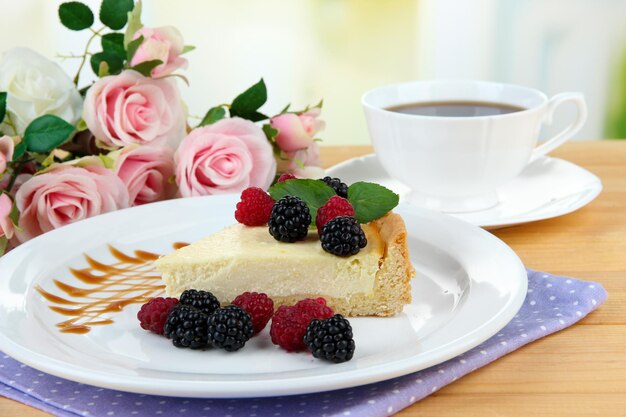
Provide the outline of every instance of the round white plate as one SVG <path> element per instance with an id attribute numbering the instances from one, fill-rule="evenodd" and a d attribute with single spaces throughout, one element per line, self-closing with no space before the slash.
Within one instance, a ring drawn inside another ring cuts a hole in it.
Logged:
<path id="1" fill-rule="evenodd" d="M 485 210 L 466 213 L 447 213 L 450 215 L 475 225 L 488 229 L 493 229 L 556 217 L 575 211 L 592 201 L 602 191 L 602 184 L 599 178 L 583 168 L 565 160 L 548 157 L 542 157 L 527 166 L 517 178 L 500 187 L 497 191 L 500 202 L 495 207 Z M 402 198 L 410 191 L 407 186 L 391 177 L 384 169 L 374 154 L 347 160 L 328 169 L 327 174 L 341 179 L 348 184 L 358 181 L 370 181 L 383 185 L 397 192 Z"/>
<path id="2" fill-rule="evenodd" d="M 137 249 L 161 253 L 170 252 L 172 242 L 191 242 L 233 223 L 233 210 L 237 199 L 235 195 L 175 200 L 109 213 L 52 231 L 19 247 L 0 259 L 0 349 L 20 361 L 45 372 L 76 381 L 103 387 L 148 394 L 212 398 L 272 396 L 318 392 L 366 384 L 402 375 L 440 363 L 474 347 L 496 333 L 512 319 L 524 300 L 527 287 L 527 276 L 519 258 L 502 242 L 485 231 L 450 217 L 407 206 L 397 207 L 407 224 L 411 257 L 418 274 L 413 281 L 413 302 L 405 308 L 403 313 L 391 318 L 352 318 L 357 352 L 352 360 L 341 365 L 323 362 L 306 353 L 288 353 L 271 344 L 267 328 L 235 354 L 217 350 L 196 351 L 174 348 L 170 341 L 141 329 L 135 317 L 139 305 L 129 305 L 122 312 L 107 314 L 115 323 L 96 327 L 86 334 L 61 333 L 55 325 L 68 317 L 50 311 L 48 302 L 35 290 L 38 285 L 54 293 L 53 279 L 81 287 L 88 286 L 72 277 L 67 268 L 86 268 L 84 252 L 99 262 L 112 263 L 108 243 L 130 255 Z"/>

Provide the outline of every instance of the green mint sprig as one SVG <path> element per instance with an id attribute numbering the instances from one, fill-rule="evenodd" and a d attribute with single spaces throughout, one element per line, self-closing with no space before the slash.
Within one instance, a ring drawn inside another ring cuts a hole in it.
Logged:
<path id="1" fill-rule="evenodd" d="M 359 223 L 368 223 L 381 217 L 397 206 L 399 202 L 399 196 L 385 187 L 374 183 L 364 182 L 356 182 L 348 187 L 348 200 L 355 210 L 355 217 Z M 272 198 L 276 200 L 288 195 L 295 196 L 303 200 L 309 208 L 314 224 L 318 209 L 328 201 L 332 196 L 336 195 L 335 191 L 321 180 L 303 179 L 292 179 L 274 185 L 268 190 Z"/>

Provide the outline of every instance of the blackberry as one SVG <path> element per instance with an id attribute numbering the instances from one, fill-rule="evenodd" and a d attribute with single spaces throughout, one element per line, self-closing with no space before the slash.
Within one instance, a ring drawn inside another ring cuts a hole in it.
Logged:
<path id="1" fill-rule="evenodd" d="M 313 319 L 308 326 L 305 334 L 303 338 L 304 343 L 316 358 L 323 359 L 338 363 L 349 361 L 353 356 L 355 349 L 355 343 L 353 337 L 352 329 L 348 320 L 341 315 L 337 314 L 325 320 Z"/>
<path id="2" fill-rule="evenodd" d="M 348 186 L 344 183 L 338 178 L 331 178 L 330 176 L 326 176 L 321 180 L 325 183 L 332 188 L 333 188 L 337 195 L 347 199 L 348 195 Z"/>
<path id="3" fill-rule="evenodd" d="M 355 218 L 347 216 L 339 216 L 330 220 L 323 226 L 320 238 L 323 250 L 338 256 L 350 256 L 356 254 L 367 245 L 367 240 L 363 231 L 360 225 Z"/>
<path id="4" fill-rule="evenodd" d="M 172 340 L 174 346 L 181 348 L 199 349 L 208 346 L 207 325 L 207 315 L 200 310 L 190 306 L 180 304 L 170 311 L 164 326 L 164 333 L 167 338 Z"/>
<path id="5" fill-rule="evenodd" d="M 223 349 L 230 352 L 240 350 L 253 335 L 253 325 L 251 317 L 248 312 L 237 306 L 231 305 L 226 307 L 217 309 L 208 319 L 207 324 L 209 341 L 215 347 Z"/>
<path id="6" fill-rule="evenodd" d="M 299 240 L 303 240 L 307 235 L 309 226 L 312 220 L 308 206 L 300 198 L 292 196 L 285 196 L 276 202 L 273 206 L 269 223 L 269 232 L 275 239 L 279 241 L 292 243 Z"/>
<path id="7" fill-rule="evenodd" d="M 206 291 L 200 290 L 190 289 L 184 291 L 181 295 L 179 300 L 180 304 L 194 307 L 200 310 L 204 313 L 208 315 L 212 314 L 214 311 L 220 307 L 220 303 L 216 297 L 211 293 Z"/>

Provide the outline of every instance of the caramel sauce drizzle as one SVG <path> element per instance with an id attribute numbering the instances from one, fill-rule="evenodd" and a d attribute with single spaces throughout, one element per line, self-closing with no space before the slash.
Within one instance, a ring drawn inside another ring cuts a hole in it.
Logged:
<path id="1" fill-rule="evenodd" d="M 80 334 L 88 333 L 92 326 L 110 324 L 114 322 L 109 316 L 113 313 L 121 312 L 125 306 L 132 304 L 142 304 L 154 297 L 163 295 L 165 286 L 161 282 L 161 277 L 153 266 L 153 261 L 159 258 L 160 254 L 139 250 L 133 251 L 133 255 L 127 254 L 110 245 L 108 249 L 117 262 L 109 264 L 100 262 L 88 255 L 84 254 L 88 267 L 81 269 L 69 268 L 70 273 L 81 282 L 88 285 L 79 287 L 54 279 L 53 283 L 63 295 L 56 295 L 39 286 L 35 289 L 52 305 L 48 306 L 52 311 L 70 318 L 56 324 L 61 332 Z M 189 244 L 182 242 L 177 242 L 172 245 L 174 249 L 179 249 Z"/>

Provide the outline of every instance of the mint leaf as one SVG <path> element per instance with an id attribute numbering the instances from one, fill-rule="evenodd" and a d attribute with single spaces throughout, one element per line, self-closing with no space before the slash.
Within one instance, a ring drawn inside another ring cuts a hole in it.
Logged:
<path id="1" fill-rule="evenodd" d="M 224 108 L 220 106 L 214 107 L 208 110 L 208 111 L 197 127 L 201 127 L 203 126 L 212 124 L 224 118 L 226 113 Z"/>
<path id="2" fill-rule="evenodd" d="M 101 51 L 103 52 L 96 53 L 91 56 L 90 62 L 92 69 L 96 75 L 100 77 L 104 75 L 109 75 L 116 74 L 120 73 L 123 67 L 123 62 L 122 58 L 115 53 L 107 51 Z M 106 63 L 108 70 L 105 74 L 101 74 L 101 65 L 102 61 Z"/>
<path id="3" fill-rule="evenodd" d="M 128 20 L 128 13 L 132 11 L 134 7 L 134 0 L 103 0 L 101 4 L 99 16 L 101 22 L 113 30 L 120 30 L 125 26 Z"/>
<path id="4" fill-rule="evenodd" d="M 109 33 L 102 36 L 101 41 L 101 45 L 104 52 L 109 52 L 117 54 L 122 60 L 126 59 L 126 51 L 124 47 L 124 35 L 121 33 Z"/>
<path id="5" fill-rule="evenodd" d="M 43 115 L 32 121 L 27 127 L 24 134 L 23 141 L 29 151 L 40 153 L 46 153 L 66 142 L 75 131 L 75 127 L 59 117 L 52 115 Z"/>
<path id="6" fill-rule="evenodd" d="M 88 6 L 80 2 L 74 2 L 69 2 L 63 3 L 59 6 L 58 13 L 61 23 L 67 28 L 71 30 L 78 31 L 86 29 L 92 26 L 94 22 L 94 15 Z"/>
<path id="7" fill-rule="evenodd" d="M 131 41 L 127 44 L 127 60 L 129 64 L 131 62 L 134 55 L 144 39 L 143 34 L 136 39 Z"/>
<path id="8" fill-rule="evenodd" d="M 267 89 L 263 79 L 262 79 L 235 98 L 232 103 L 230 109 L 230 113 L 231 117 L 239 117 L 253 121 L 259 121 L 268 118 L 265 115 L 257 111 L 267 100 Z"/>
<path id="9" fill-rule="evenodd" d="M 329 200 L 332 196 L 336 195 L 335 191 L 321 180 L 305 179 L 293 179 L 274 184 L 268 191 L 272 198 L 277 201 L 281 198 L 289 195 L 298 197 L 306 203 L 310 211 L 312 219 L 312 224 L 315 224 L 317 210 Z"/>
<path id="10" fill-rule="evenodd" d="M 374 183 L 362 182 L 357 182 L 349 186 L 348 191 L 348 199 L 355 211 L 355 217 L 359 223 L 368 223 L 381 217 L 398 205 L 399 200 L 399 196 L 385 187 Z"/>
<path id="11" fill-rule="evenodd" d="M 7 92 L 0 92 L 0 122 L 1 124 L 6 115 Z"/>
<path id="12" fill-rule="evenodd" d="M 134 66 L 130 68 L 136 71 L 147 77 L 151 76 L 151 73 L 154 68 L 163 63 L 163 61 L 159 60 L 148 60 L 150 61 L 145 61 Z"/>

